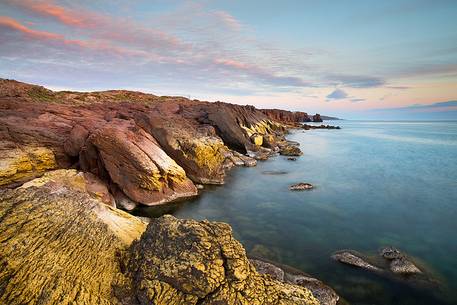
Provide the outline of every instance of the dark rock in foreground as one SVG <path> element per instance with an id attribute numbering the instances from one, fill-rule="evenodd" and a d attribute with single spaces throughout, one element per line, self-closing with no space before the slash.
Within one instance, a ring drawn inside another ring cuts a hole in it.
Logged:
<path id="1" fill-rule="evenodd" d="M 260 258 L 253 258 L 249 260 L 255 267 L 258 272 L 262 274 L 268 274 L 274 279 L 283 282 L 285 282 L 304 287 L 310 290 L 319 301 L 321 305 L 333 305 L 337 304 L 339 297 L 334 290 L 320 281 L 300 271 L 290 267 L 282 265 Z"/>

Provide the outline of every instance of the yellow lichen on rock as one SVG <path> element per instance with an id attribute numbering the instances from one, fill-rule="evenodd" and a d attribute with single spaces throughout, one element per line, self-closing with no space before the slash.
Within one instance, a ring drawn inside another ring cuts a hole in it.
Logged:
<path id="1" fill-rule="evenodd" d="M 128 244 L 121 234 L 110 227 L 97 210 L 109 208 L 98 201 L 90 198 L 87 194 L 66 188 L 54 189 L 47 187 L 31 187 L 0 192 L 0 261 L 0 283 L 2 288 L 0 292 L 0 304 L 120 304 L 112 295 L 112 282 L 122 279 L 117 253 L 125 249 Z M 143 233 L 139 228 L 146 226 L 137 219 L 138 223 L 136 237 Z M 122 216 L 133 222 L 135 217 L 126 214 Z"/>
<path id="2" fill-rule="evenodd" d="M 127 266 L 127 277 L 132 279 L 132 286 L 141 304 L 275 304 L 298 304 L 315 305 L 320 304 L 308 289 L 301 287 L 276 281 L 265 275 L 260 275 L 249 261 L 241 244 L 234 239 L 230 228 L 227 224 L 204 221 L 180 220 L 170 216 L 164 216 L 151 222 L 140 240 L 134 242 L 130 250 L 130 259 Z"/>
<path id="3" fill-rule="evenodd" d="M 11 185 L 11 184 L 20 183 L 34 178 L 51 169 L 57 168 L 57 165 L 53 151 L 45 147 L 27 147 L 10 149 L 2 151 L 2 155 L 0 158 L 0 186 Z"/>

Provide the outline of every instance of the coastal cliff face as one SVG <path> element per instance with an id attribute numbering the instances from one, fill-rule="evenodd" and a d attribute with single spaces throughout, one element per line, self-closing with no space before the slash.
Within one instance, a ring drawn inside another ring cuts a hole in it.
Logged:
<path id="1" fill-rule="evenodd" d="M 70 92 L 54 92 L 38 86 L 0 79 L 0 249 L 0 304 L 7 304 L 307 304 L 312 305 L 320 303 L 306 286 L 275 279 L 268 275 L 258 273 L 254 265 L 249 261 L 241 244 L 233 238 L 230 225 L 205 221 L 179 220 L 171 216 L 163 216 L 148 223 L 117 208 L 132 209 L 136 204 L 151 205 L 161 204 L 180 198 L 198 195 L 196 184 L 223 184 L 226 170 L 234 166 L 254 166 L 257 159 L 264 159 L 275 152 L 301 154 L 300 150 L 285 140 L 284 135 L 287 129 L 303 119 L 304 115 L 284 112 L 280 115 L 258 110 L 251 106 L 239 106 L 219 102 L 211 103 L 177 97 L 162 97 L 131 91 L 110 91 L 86 93 Z"/>
<path id="2" fill-rule="evenodd" d="M 198 194 L 194 183 L 205 184 L 223 184 L 226 169 L 236 165 L 248 165 L 255 161 L 239 154 L 248 154 L 252 157 L 287 146 L 283 136 L 287 126 L 308 118 L 304 113 L 260 111 L 252 106 L 233 105 L 219 102 L 211 103 L 177 97 L 160 97 L 139 92 L 121 91 L 112 91 L 85 93 L 71 92 L 54 92 L 41 87 L 8 80 L 0 80 L 0 187 L 14 187 L 41 175 L 47 171 L 62 168 L 76 168 L 93 174 L 106 183 L 111 193 L 117 197 L 125 197 L 134 202 L 146 205 L 155 205 Z"/>

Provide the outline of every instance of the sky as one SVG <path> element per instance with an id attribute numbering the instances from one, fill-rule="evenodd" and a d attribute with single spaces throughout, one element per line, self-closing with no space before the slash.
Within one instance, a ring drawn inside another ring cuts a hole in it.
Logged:
<path id="1" fill-rule="evenodd" d="M 56 90 L 88 91 L 114 89 L 136 90 L 161 95 L 180 95 L 195 99 L 253 105 L 259 108 L 277 108 L 336 116 L 348 119 L 457 119 L 457 0 L 338 1 L 298 0 L 267 1 L 261 0 L 150 0 L 146 1 L 96 0 L 0 0 L 0 77 L 38 84 Z"/>

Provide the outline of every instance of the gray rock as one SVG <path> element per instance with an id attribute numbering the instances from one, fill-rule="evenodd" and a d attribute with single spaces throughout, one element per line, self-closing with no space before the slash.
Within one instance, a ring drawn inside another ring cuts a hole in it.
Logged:
<path id="1" fill-rule="evenodd" d="M 308 289 L 313 293 L 314 297 L 318 299 L 321 305 L 336 305 L 339 299 L 339 297 L 333 289 L 325 284 L 319 280 L 314 278 L 302 275 L 295 275 L 286 273 L 286 282 L 293 283 L 291 284 L 299 285 Z"/>
<path id="2" fill-rule="evenodd" d="M 285 273 L 282 269 L 270 263 L 266 262 L 256 259 L 249 259 L 249 261 L 253 264 L 257 271 L 258 272 L 262 274 L 266 274 L 270 275 L 273 279 L 283 282 Z"/>
<path id="3" fill-rule="evenodd" d="M 344 251 L 339 251 L 335 253 L 331 256 L 331 258 L 340 262 L 346 264 L 372 271 L 381 271 L 383 270 L 371 264 L 364 259 L 360 256 L 353 252 L 346 250 L 342 250 Z"/>
<path id="4" fill-rule="evenodd" d="M 414 264 L 408 259 L 406 257 L 403 257 L 392 260 L 390 264 L 390 269 L 393 273 L 398 274 L 418 274 L 423 272 Z"/>
<path id="5" fill-rule="evenodd" d="M 400 258 L 404 256 L 399 250 L 394 247 L 389 246 L 389 247 L 382 248 L 380 251 L 380 255 L 384 258 L 390 260 Z"/>

